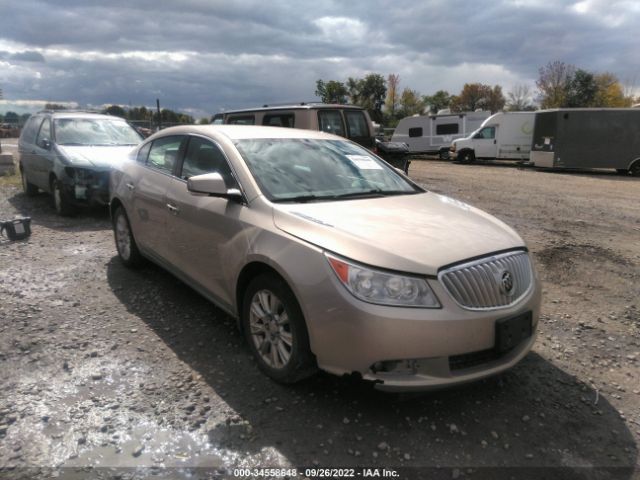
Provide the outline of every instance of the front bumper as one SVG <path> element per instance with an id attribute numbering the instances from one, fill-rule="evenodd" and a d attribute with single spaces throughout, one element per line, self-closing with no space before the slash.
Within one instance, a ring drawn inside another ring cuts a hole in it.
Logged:
<path id="1" fill-rule="evenodd" d="M 533 287 L 516 305 L 495 310 L 471 311 L 459 307 L 436 279 L 429 279 L 429 283 L 443 307 L 438 309 L 392 307 L 369 304 L 356 299 L 341 285 L 325 260 L 326 274 L 310 287 L 298 291 L 308 327 L 312 350 L 321 369 L 338 375 L 358 373 L 366 380 L 376 382 L 376 388 L 383 390 L 427 390 L 474 381 L 499 373 L 513 366 L 526 355 L 533 345 L 540 311 L 540 286 L 536 276 Z M 496 321 L 517 316 L 530 311 L 532 335 L 507 352 L 499 353 L 495 350 L 496 340 Z"/>
<path id="2" fill-rule="evenodd" d="M 93 170 L 85 169 L 79 170 L 66 168 L 62 183 L 63 183 L 64 193 L 71 202 L 80 206 L 108 205 L 109 201 L 109 180 L 110 170 Z"/>

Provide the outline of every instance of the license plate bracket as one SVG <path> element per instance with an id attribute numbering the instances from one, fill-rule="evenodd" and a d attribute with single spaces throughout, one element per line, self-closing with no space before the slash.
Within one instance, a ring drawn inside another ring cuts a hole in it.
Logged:
<path id="1" fill-rule="evenodd" d="M 506 352 L 514 348 L 523 341 L 532 336 L 532 314 L 530 311 L 523 314 L 513 317 L 497 320 L 495 324 L 495 348 L 500 353 Z"/>

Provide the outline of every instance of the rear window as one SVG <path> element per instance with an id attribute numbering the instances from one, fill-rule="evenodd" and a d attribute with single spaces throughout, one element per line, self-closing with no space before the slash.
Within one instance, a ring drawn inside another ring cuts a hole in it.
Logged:
<path id="1" fill-rule="evenodd" d="M 295 116 L 291 112 L 286 114 L 268 114 L 264 116 L 262 124 L 266 126 L 274 126 L 281 127 L 294 128 L 295 122 Z"/>
<path id="2" fill-rule="evenodd" d="M 459 127 L 458 123 L 451 123 L 447 124 L 441 124 L 436 126 L 436 134 L 439 135 L 448 135 L 455 134 L 459 133 Z"/>
<path id="3" fill-rule="evenodd" d="M 365 137 L 370 136 L 367 122 L 363 112 L 359 111 L 345 111 L 345 115 L 347 123 L 350 138 Z"/>
<path id="4" fill-rule="evenodd" d="M 154 140 L 148 155 L 147 165 L 160 170 L 164 171 L 168 173 L 172 173 L 176 162 L 179 150 L 183 137 L 181 136 L 169 136 Z"/>
<path id="5" fill-rule="evenodd" d="M 253 115 L 244 115 L 240 116 L 229 116 L 227 120 L 227 124 L 250 125 L 255 125 L 255 116 Z"/>
<path id="6" fill-rule="evenodd" d="M 319 130 L 329 133 L 341 136 L 345 136 L 344 128 L 342 120 L 342 116 L 338 110 L 319 110 L 318 113 Z"/>
<path id="7" fill-rule="evenodd" d="M 423 136 L 423 131 L 422 127 L 415 127 L 413 128 L 409 128 L 409 137 L 419 137 Z"/>

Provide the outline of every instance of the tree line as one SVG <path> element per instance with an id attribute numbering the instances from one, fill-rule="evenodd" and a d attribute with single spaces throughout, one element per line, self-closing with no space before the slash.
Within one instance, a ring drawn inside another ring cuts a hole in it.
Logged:
<path id="1" fill-rule="evenodd" d="M 374 121 L 393 127 L 404 117 L 419 114 L 434 114 L 443 109 L 448 109 L 453 112 L 472 111 L 479 109 L 495 112 L 503 110 L 526 111 L 541 108 L 620 107 L 631 107 L 635 98 L 625 90 L 618 78 L 613 73 L 594 73 L 556 60 L 539 69 L 539 77 L 536 81 L 537 92 L 526 85 L 515 85 L 505 97 L 502 86 L 467 82 L 456 96 L 442 89 L 429 96 L 407 87 L 400 89 L 400 75 L 391 74 L 385 79 L 381 74 L 371 73 L 360 79 L 350 77 L 344 82 L 336 80 L 317 80 L 315 94 L 325 103 L 351 103 L 366 108 Z"/>

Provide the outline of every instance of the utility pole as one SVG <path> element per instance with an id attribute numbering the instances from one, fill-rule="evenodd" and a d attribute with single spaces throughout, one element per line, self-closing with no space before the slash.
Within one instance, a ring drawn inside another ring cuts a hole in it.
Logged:
<path id="1" fill-rule="evenodd" d="M 156 99 L 157 110 L 158 118 L 158 132 L 161 128 L 161 115 L 160 104 L 159 99 Z"/>

